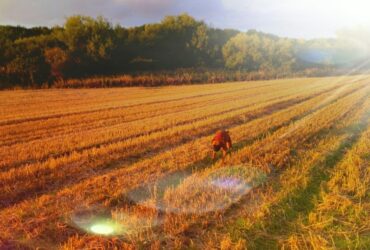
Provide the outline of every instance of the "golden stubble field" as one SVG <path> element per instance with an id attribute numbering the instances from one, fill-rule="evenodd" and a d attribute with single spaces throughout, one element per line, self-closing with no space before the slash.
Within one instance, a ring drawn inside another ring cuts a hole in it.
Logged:
<path id="1" fill-rule="evenodd" d="M 0 92 L 0 249 L 247 249 L 367 249 L 370 245 L 370 176 L 369 169 L 370 135 L 369 119 L 370 93 L 370 75 L 300 79 L 153 88 L 134 88 L 8 91 Z M 210 155 L 212 135 L 219 129 L 228 129 L 234 142 L 233 150 L 223 164 L 220 158 L 212 162 Z"/>

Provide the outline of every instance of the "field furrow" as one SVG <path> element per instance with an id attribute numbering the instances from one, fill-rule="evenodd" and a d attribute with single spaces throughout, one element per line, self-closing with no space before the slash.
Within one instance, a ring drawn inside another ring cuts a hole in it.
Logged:
<path id="1" fill-rule="evenodd" d="M 3 192 L 0 196 L 4 207 L 29 196 L 31 194 L 38 195 L 43 193 L 47 190 L 54 190 L 67 184 L 72 184 L 71 177 L 75 177 L 73 182 L 78 182 L 94 175 L 98 175 L 113 169 L 129 165 L 143 157 L 153 156 L 157 153 L 159 153 L 193 140 L 193 138 L 208 136 L 221 127 L 237 126 L 253 120 L 307 101 L 313 103 L 319 100 L 324 100 L 331 94 L 326 92 L 322 94 L 316 94 L 307 97 L 295 98 L 277 103 L 272 104 L 266 107 L 245 113 L 241 119 L 240 114 L 230 117 L 222 116 L 220 121 L 213 118 L 205 120 L 201 122 L 181 126 L 177 129 L 166 130 L 140 138 L 121 143 L 117 143 L 107 148 L 102 147 L 93 151 L 89 150 L 84 151 L 56 159 L 39 164 L 32 164 L 22 168 L 14 168 L 10 171 L 0 174 L 0 178 L 1 182 L 0 187 Z M 163 148 L 163 140 L 170 142 L 171 148 Z M 38 183 L 30 183 L 30 178 L 38 178 Z M 309 108 L 308 104 L 304 105 Z M 86 160 L 83 159 L 87 156 Z"/>
<path id="2" fill-rule="evenodd" d="M 219 190 L 213 186 L 211 188 L 207 188 L 204 180 L 216 173 L 220 174 L 219 165 L 216 165 L 215 168 L 211 168 L 191 174 L 188 178 L 182 177 L 183 181 L 176 180 L 181 184 L 174 189 L 173 187 L 174 183 L 170 181 L 168 189 L 164 191 L 164 202 L 166 205 L 164 210 L 150 211 L 153 221 L 164 211 L 170 212 L 164 218 L 162 233 L 158 232 L 159 228 L 153 228 L 153 231 L 140 234 L 134 240 L 135 244 L 140 244 L 140 238 L 147 236 L 156 238 L 158 234 L 164 236 L 169 237 L 171 243 L 165 243 L 171 248 L 179 246 L 177 245 L 171 245 L 173 238 L 180 237 L 178 242 L 181 242 L 181 238 L 186 238 L 190 235 L 196 236 L 200 233 L 188 231 L 192 224 L 196 222 L 206 226 L 213 221 L 220 217 L 220 211 L 216 209 L 214 212 L 204 214 L 193 211 L 201 211 L 207 207 L 214 209 L 215 204 L 219 205 L 220 200 L 227 198 L 230 195 L 229 199 L 234 202 L 232 198 L 233 192 L 229 193 L 223 189 Z M 320 124 L 317 128 L 308 130 L 302 126 L 296 129 L 296 124 L 291 124 L 287 126 L 283 127 L 264 139 L 256 142 L 246 148 L 252 148 L 257 147 L 261 151 L 271 151 L 271 146 L 281 154 L 291 154 L 290 152 L 282 151 L 276 145 L 281 144 L 271 143 L 271 140 L 279 140 L 282 134 L 286 135 L 287 131 L 293 131 L 290 138 L 284 138 L 284 140 L 288 140 L 293 149 L 298 152 L 314 149 L 320 142 L 331 134 L 331 136 L 337 136 L 335 127 L 341 128 L 345 124 L 349 124 L 354 121 L 352 115 L 365 112 L 362 106 L 369 95 L 368 90 L 363 93 L 355 93 L 313 113 L 303 122 L 310 124 Z M 121 205 L 121 208 L 114 212 L 119 220 L 120 215 L 132 214 L 136 211 L 143 212 L 143 206 L 148 206 L 147 210 L 156 210 L 159 201 L 153 201 L 153 197 L 149 197 L 149 200 L 141 202 L 133 207 Z M 249 159 L 243 159 L 241 163 L 240 155 L 244 153 L 245 149 L 241 149 L 227 161 L 227 166 L 241 166 L 241 164 L 255 166 L 253 161 Z M 90 236 L 75 236 L 68 240 L 68 244 L 76 239 L 81 242 L 89 243 Z M 248 180 L 254 176 L 253 170 L 245 169 Z M 117 207 L 117 199 L 109 203 L 112 207 Z M 284 167 L 287 167 L 291 159 L 284 161 Z M 101 242 L 102 246 L 108 242 L 102 237 Z M 339 115 L 331 110 L 341 110 Z M 260 154 L 261 162 L 264 160 L 264 155 Z M 329 125 L 333 130 L 325 130 Z M 154 196 L 157 200 L 160 196 L 160 194 Z M 89 245 L 82 245 L 79 247 L 89 247 Z M 239 171 L 238 176 L 240 179 L 242 176 Z M 318 122 L 325 118 L 325 122 Z M 124 221 L 120 222 L 124 224 L 128 222 Z M 344 139 L 344 136 L 338 138 Z M 297 141 L 299 143 L 294 146 Z M 294 158 L 293 154 L 290 158 Z M 227 172 L 227 168 L 223 171 Z M 139 198 L 142 200 L 144 196 Z M 190 247 L 186 245 L 182 247 Z"/>
<path id="3" fill-rule="evenodd" d="M 178 249 L 195 248 L 210 249 L 313 248 L 320 246 L 344 248 L 342 246 L 366 246 L 369 226 L 365 219 L 368 205 L 368 129 L 370 88 L 368 75 L 351 76 L 208 85 L 149 88 L 124 88 L 110 89 L 14 91 L 0 92 L 0 249 L 144 249 L 157 248 Z M 228 129 L 234 145 L 224 162 L 219 158 L 213 161 L 210 156 L 212 148 L 209 143 L 218 129 Z M 89 212 L 126 228 L 117 235 L 94 235 L 89 225 Z M 339 213 L 332 207 L 350 206 Z M 340 239 L 342 231 L 348 232 L 345 240 Z M 334 224 L 341 227 L 334 231 Z M 352 229 L 357 236 L 348 233 Z"/>
<path id="4" fill-rule="evenodd" d="M 206 106 L 196 109 L 181 113 L 181 117 L 179 113 L 144 119 L 139 122 L 131 122 L 94 130 L 80 132 L 63 137 L 55 138 L 47 138 L 27 143 L 22 143 L 7 147 L 2 147 L 0 164 L 0 166 L 6 166 L 6 169 L 38 161 L 43 161 L 50 157 L 55 158 L 69 153 L 73 151 L 82 151 L 86 149 L 98 147 L 138 137 L 163 130 L 170 129 L 174 127 L 192 123 L 205 119 L 209 119 L 213 116 L 219 116 L 223 114 L 231 113 L 235 114 L 237 110 L 240 115 L 247 111 L 260 106 L 269 105 L 272 103 L 286 100 L 295 96 L 302 92 L 308 95 L 311 91 L 315 92 L 315 88 L 308 89 L 304 88 L 303 90 L 285 91 L 267 94 L 262 98 L 244 98 L 237 99 L 227 105 L 223 104 L 215 105 L 210 107 Z"/>
<path id="5" fill-rule="evenodd" d="M 345 153 L 355 145 L 362 132 L 369 124 L 369 115 L 368 110 L 370 103 L 368 100 L 364 106 L 356 110 L 338 125 L 327 133 L 322 135 L 317 145 L 311 149 L 304 147 L 296 153 L 290 167 L 280 175 L 272 177 L 268 183 L 262 187 L 255 189 L 230 210 L 226 214 L 222 221 L 215 219 L 211 229 L 199 237 L 195 237 L 197 242 L 205 248 L 212 248 L 217 247 L 224 241 L 234 244 L 240 243 L 240 238 L 245 239 L 243 245 L 249 249 L 276 249 L 283 248 L 304 249 L 310 245 L 309 249 L 324 245 L 324 241 L 320 241 L 320 236 L 316 235 L 315 242 L 310 242 L 312 239 L 306 229 L 307 220 L 311 220 L 313 210 L 323 184 L 327 184 L 330 175 L 334 173 L 342 178 L 333 168 L 343 159 Z M 195 227 L 191 230 L 200 231 L 200 227 Z M 322 224 L 317 223 L 318 228 L 321 228 Z M 302 236 L 302 231 L 306 231 L 306 235 Z M 323 224 L 330 221 L 321 220 Z M 225 226 L 224 220 L 228 221 Z"/>
<path id="6" fill-rule="evenodd" d="M 14 125 L 3 126 L 0 132 L 2 145 L 8 145 L 14 143 L 19 143 L 25 140 L 29 141 L 35 138 L 39 138 L 62 135 L 66 136 L 70 133 L 95 129 L 101 127 L 108 127 L 117 124 L 133 121 L 139 121 L 142 119 L 173 113 L 177 113 L 182 111 L 221 103 L 230 102 L 234 99 L 246 96 L 261 95 L 264 90 L 263 85 L 259 88 L 256 87 L 257 91 L 251 91 L 249 87 L 236 93 L 223 93 L 216 96 L 204 97 L 196 97 L 189 101 L 175 101 L 165 104 L 159 103 L 138 107 L 133 107 L 117 109 L 110 111 L 98 111 L 95 113 L 70 115 L 69 117 L 53 118 L 47 119 L 42 121 L 30 122 L 22 124 L 22 126 Z"/>
<path id="7" fill-rule="evenodd" d="M 58 118 L 73 115 L 89 114 L 97 112 L 106 111 L 124 108 L 130 108 L 134 107 L 162 103 L 167 103 L 175 101 L 182 101 L 190 99 L 208 96 L 216 96 L 220 94 L 229 93 L 236 93 L 240 91 L 249 88 L 247 87 L 243 87 L 241 88 L 228 89 L 222 90 L 218 89 L 214 90 L 203 90 L 204 93 L 201 92 L 195 93 L 192 91 L 185 91 L 179 94 L 174 92 L 172 95 L 164 94 L 158 93 L 160 94 L 149 95 L 148 94 L 149 98 L 134 98 L 136 95 L 130 96 L 130 99 L 122 99 L 122 96 L 116 100 L 111 103 L 107 104 L 107 100 L 97 100 L 94 106 L 98 106 L 98 109 L 91 109 L 91 103 L 88 103 L 87 107 L 84 107 L 83 103 L 78 102 L 74 104 L 78 106 L 72 106 L 68 108 L 72 111 L 65 112 L 66 108 L 61 108 L 59 104 L 55 110 L 54 106 L 47 102 L 46 105 L 49 109 L 51 114 L 47 115 L 37 116 L 37 113 L 31 113 L 27 118 L 28 114 L 26 113 L 26 117 L 21 119 L 19 118 L 13 120 L 11 119 L 0 121 L 0 126 L 5 125 L 15 124 L 32 121 L 43 120 L 53 118 Z M 19 107 L 24 108 L 23 106 L 14 105 L 15 108 Z M 43 104 L 35 102 L 35 103 L 38 106 Z M 23 115 L 19 112 L 18 113 L 18 117 Z M 31 109 L 33 107 L 27 102 L 27 103 Z M 126 104 L 122 105 L 123 101 Z M 7 117 L 4 115 L 3 119 Z M 143 101 L 139 99 L 145 99 Z M 16 108 L 14 111 L 18 111 Z M 66 100 L 67 103 L 69 100 Z M 79 108 L 82 106 L 83 108 Z"/>

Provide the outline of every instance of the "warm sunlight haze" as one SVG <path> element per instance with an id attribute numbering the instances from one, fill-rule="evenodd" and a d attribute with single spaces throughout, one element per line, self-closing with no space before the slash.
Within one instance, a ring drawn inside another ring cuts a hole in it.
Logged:
<path id="1" fill-rule="evenodd" d="M 370 17 L 370 2 L 363 0 L 280 0 L 62 0 L 0 0 L 0 250 L 96 250 L 160 250 L 164 249 L 255 250 L 369 250 L 370 246 Z"/>

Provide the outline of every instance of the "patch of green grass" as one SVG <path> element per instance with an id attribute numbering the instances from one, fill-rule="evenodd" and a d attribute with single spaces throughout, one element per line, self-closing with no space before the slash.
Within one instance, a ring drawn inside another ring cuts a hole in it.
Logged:
<path id="1" fill-rule="evenodd" d="M 228 229 L 231 234 L 234 238 L 246 238 L 250 237 L 253 238 L 253 242 L 249 244 L 251 248 L 262 249 L 279 249 L 279 240 L 296 231 L 296 221 L 308 221 L 308 214 L 313 210 L 320 199 L 320 193 L 323 183 L 327 182 L 330 177 L 330 169 L 334 168 L 343 158 L 345 154 L 359 139 L 362 131 L 366 128 L 366 124 L 360 123 L 346 128 L 346 133 L 350 135 L 336 150 L 326 155 L 324 160 L 310 169 L 307 175 L 307 183 L 296 187 L 286 187 L 294 190 L 289 192 L 287 196 L 269 208 L 270 213 L 268 217 L 250 227 L 245 227 L 240 218 L 232 225 Z M 277 182 L 275 186 L 275 190 L 282 187 Z M 362 240 L 361 244 L 365 244 Z"/>

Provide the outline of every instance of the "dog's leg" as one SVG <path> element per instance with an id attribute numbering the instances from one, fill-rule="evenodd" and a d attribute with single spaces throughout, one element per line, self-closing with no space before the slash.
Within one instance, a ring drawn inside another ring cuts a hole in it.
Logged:
<path id="1" fill-rule="evenodd" d="M 214 152 L 213 150 L 211 156 L 213 161 L 214 159 L 215 161 L 216 154 L 215 150 Z"/>
<path id="2" fill-rule="evenodd" d="M 222 151 L 222 164 L 226 163 L 225 162 L 225 159 L 227 155 L 228 151 L 227 150 L 223 148 Z"/>

